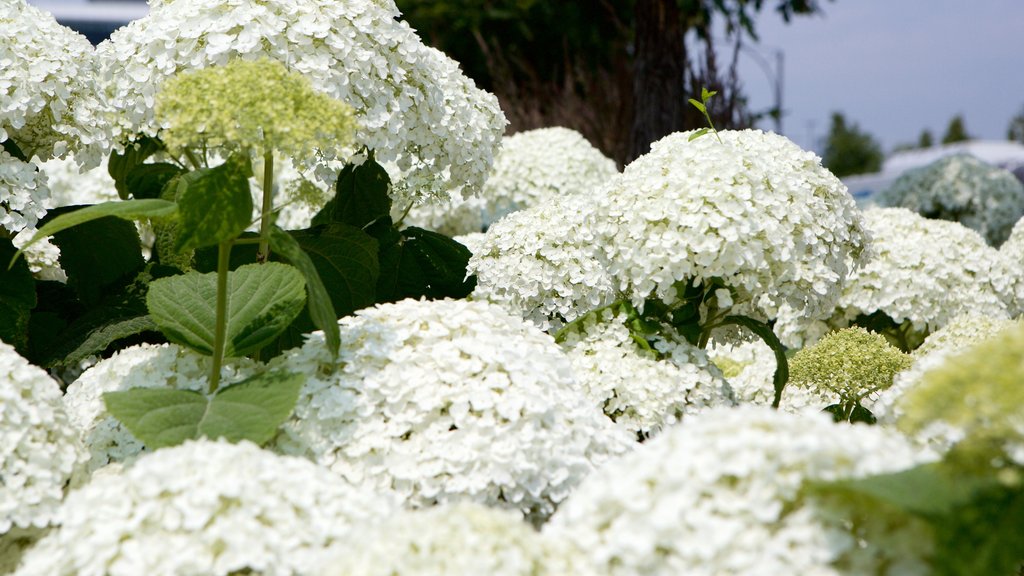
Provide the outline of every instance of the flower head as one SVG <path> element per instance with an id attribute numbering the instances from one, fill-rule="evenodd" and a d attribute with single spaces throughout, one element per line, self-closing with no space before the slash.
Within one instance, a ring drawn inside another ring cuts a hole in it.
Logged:
<path id="1" fill-rule="evenodd" d="M 547 538 L 538 533 L 517 514 L 465 502 L 422 510 L 400 511 L 383 522 L 368 527 L 343 544 L 338 546 L 320 573 L 325 576 L 358 574 L 364 576 L 422 576 L 443 575 L 544 576 L 589 575 L 583 552 L 572 547 L 570 543 Z"/>
<path id="2" fill-rule="evenodd" d="M 353 106 L 358 127 L 354 144 L 372 149 L 380 162 L 395 161 L 404 176 L 392 190 L 397 199 L 440 197 L 449 190 L 463 185 L 472 193 L 482 186 L 506 123 L 494 96 L 478 89 L 445 54 L 424 45 L 408 25 L 396 19 L 398 12 L 393 2 L 362 0 L 329 3 L 319 0 L 164 0 L 152 4 L 148 15 L 116 31 L 96 48 L 102 71 L 105 107 L 119 139 L 129 139 L 141 134 L 155 137 L 162 126 L 154 116 L 155 99 L 164 81 L 180 72 L 223 65 L 235 59 L 254 60 L 263 57 L 278 61 L 309 79 L 314 89 Z M 329 166 L 330 155 L 320 159 L 327 180 L 338 173 Z"/>
<path id="3" fill-rule="evenodd" d="M 868 240 L 859 211 L 844 185 L 821 165 L 818 157 L 778 135 L 752 130 L 719 132 L 720 138 L 690 138 L 690 133 L 674 133 L 653 144 L 650 152 L 634 161 L 595 198 L 596 207 L 586 220 L 618 286 L 639 308 L 647 298 L 659 299 L 669 306 L 676 304 L 678 285 L 719 278 L 732 293 L 731 313 L 772 319 L 782 310 L 812 318 L 829 314 L 852 267 L 860 261 Z"/>
<path id="4" fill-rule="evenodd" d="M 925 166 L 904 172 L 890 186 L 879 194 L 877 201 L 880 206 L 908 208 L 926 217 L 959 222 L 981 234 L 991 246 L 999 246 L 1007 239 L 1013 226 L 1024 214 L 1024 185 L 1009 171 L 986 163 L 968 154 L 958 154 L 939 159 Z"/>
<path id="5" fill-rule="evenodd" d="M 254 61 L 236 59 L 223 66 L 216 66 L 179 74 L 165 81 L 156 98 L 156 118 L 165 128 L 161 134 L 165 143 L 173 150 L 204 147 L 229 150 L 248 149 L 260 152 L 277 151 L 297 159 L 312 158 L 318 149 L 342 149 L 350 145 L 355 128 L 351 106 L 312 89 L 308 79 L 296 72 L 289 71 L 282 63 L 265 58 Z"/>
<path id="6" fill-rule="evenodd" d="M 363 310 L 340 321 L 342 346 L 336 366 L 320 333 L 314 333 L 304 346 L 275 359 L 274 365 L 307 376 L 292 419 L 284 425 L 274 447 L 286 453 L 306 455 L 353 482 L 400 495 L 412 508 L 464 499 L 519 511 L 533 520 L 545 519 L 583 477 L 610 456 L 624 452 L 635 442 L 605 417 L 597 406 L 579 390 L 569 361 L 550 337 L 488 302 L 406 300 Z"/>
<path id="7" fill-rule="evenodd" d="M 55 523 L 58 509 L 64 497 L 65 487 L 73 472 L 84 460 L 84 453 L 62 405 L 60 387 L 43 370 L 30 364 L 9 345 L 0 342 L 0 535 L 19 528 L 43 528 Z"/>
<path id="8" fill-rule="evenodd" d="M 94 48 L 85 37 L 58 23 L 51 14 L 22 0 L 6 0 L 0 20 L 0 36 L 5 40 L 0 46 L 0 130 L 0 141 L 12 140 L 30 160 L 35 155 L 44 161 L 54 157 L 63 157 L 70 152 L 78 152 L 77 158 L 85 164 L 96 165 L 109 143 L 109 128 L 98 116 L 99 105 Z"/>
<path id="9" fill-rule="evenodd" d="M 910 356 L 889 344 L 883 336 L 858 327 L 839 330 L 827 335 L 818 342 L 797 352 L 789 362 L 790 377 L 789 386 L 815 388 L 821 395 L 845 402 L 858 402 L 868 395 L 890 387 L 896 374 L 910 367 L 912 360 Z"/>
<path id="10" fill-rule="evenodd" d="M 1015 224 L 1008 239 L 999 247 L 1000 266 L 1005 271 L 1002 276 L 1008 284 L 1005 289 L 1008 301 L 1009 314 L 1015 317 L 1024 313 L 1024 266 L 1021 265 L 1024 261 L 1024 218 L 1020 218 Z"/>
<path id="11" fill-rule="evenodd" d="M 929 537 L 925 524 L 886 515 L 864 503 L 844 500 L 841 496 L 819 497 L 801 489 L 808 481 L 829 481 L 892 472 L 913 466 L 922 458 L 900 434 L 878 427 L 838 425 L 822 414 L 790 414 L 765 407 L 717 408 L 688 419 L 598 470 L 584 481 L 543 528 L 546 537 L 569 539 L 585 551 L 598 573 L 613 575 L 650 574 L 876 574 L 881 573 L 928 574 Z"/>
<path id="12" fill-rule="evenodd" d="M 201 440 L 155 451 L 120 472 L 99 475 L 69 495 L 60 513 L 60 527 L 46 536 L 26 554 L 18 574 L 64 576 L 83 574 L 194 574 L 223 575 L 252 572 L 266 574 L 308 574 L 320 561 L 320 556 L 331 545 L 349 537 L 356 530 L 391 513 L 395 505 L 386 498 L 351 487 L 332 474 L 303 459 L 278 456 L 247 442 L 232 444 L 222 441 Z"/>

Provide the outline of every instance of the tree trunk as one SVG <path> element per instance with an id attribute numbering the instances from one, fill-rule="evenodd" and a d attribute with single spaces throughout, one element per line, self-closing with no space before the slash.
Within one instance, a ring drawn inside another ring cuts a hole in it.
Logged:
<path id="1" fill-rule="evenodd" d="M 629 161 L 649 151 L 651 143 L 671 133 L 682 129 L 684 108 L 686 103 L 684 85 L 686 54 L 683 38 L 684 31 L 678 6 L 676 0 L 637 0 L 635 8 L 635 55 L 633 79 L 634 110 Z"/>

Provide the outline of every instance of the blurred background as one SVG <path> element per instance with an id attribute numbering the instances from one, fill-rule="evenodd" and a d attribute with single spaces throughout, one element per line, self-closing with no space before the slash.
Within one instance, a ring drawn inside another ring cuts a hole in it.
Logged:
<path id="1" fill-rule="evenodd" d="M 673 131 L 704 127 L 705 119 L 686 99 L 699 96 L 702 87 L 717 91 L 708 108 L 718 129 L 754 127 L 776 131 L 822 156 L 826 165 L 862 196 L 888 183 L 895 174 L 952 152 L 965 151 L 1024 175 L 1024 33 L 1024 2 L 1013 0 L 727 0 L 397 0 L 398 7 L 425 41 L 451 55 L 480 86 L 496 94 L 509 120 L 509 132 L 554 125 L 576 129 L 621 166 L 648 150 L 650 143 Z M 147 13 L 146 3 L 138 0 L 31 0 L 98 43 L 118 27 Z"/>

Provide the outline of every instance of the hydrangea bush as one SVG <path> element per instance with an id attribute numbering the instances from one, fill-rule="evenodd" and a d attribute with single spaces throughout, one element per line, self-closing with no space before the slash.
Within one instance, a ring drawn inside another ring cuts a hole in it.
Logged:
<path id="1" fill-rule="evenodd" d="M 352 482 L 399 495 L 410 507 L 424 507 L 439 503 L 467 500 L 519 511 L 533 520 L 545 519 L 586 475 L 608 458 L 630 449 L 633 440 L 602 414 L 597 404 L 579 389 L 570 362 L 549 336 L 491 303 L 448 300 L 428 301 L 407 300 L 363 310 L 341 321 L 343 346 L 335 362 L 320 335 L 314 333 L 302 347 L 289 352 L 273 362 L 306 378 L 292 419 L 286 423 L 274 446 L 283 453 L 307 456 Z"/>
<path id="2" fill-rule="evenodd" d="M 1013 226 L 1024 214 L 1024 185 L 1009 171 L 986 163 L 971 155 L 959 154 L 942 158 L 922 167 L 909 170 L 901 175 L 887 188 L 878 195 L 877 202 L 880 206 L 907 208 L 926 217 L 959 222 L 982 235 L 990 245 L 998 247 L 1007 239 Z"/>

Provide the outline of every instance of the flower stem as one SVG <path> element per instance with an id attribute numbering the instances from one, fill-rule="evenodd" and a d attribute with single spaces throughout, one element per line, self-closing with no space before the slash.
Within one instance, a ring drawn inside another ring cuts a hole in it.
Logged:
<path id="1" fill-rule="evenodd" d="M 232 241 L 228 240 L 219 244 L 218 249 L 216 308 L 216 315 L 214 331 L 214 346 L 210 379 L 210 394 L 216 393 L 219 384 L 220 374 L 226 343 L 227 297 L 229 266 Z"/>
<path id="2" fill-rule="evenodd" d="M 259 236 L 260 240 L 257 255 L 257 261 L 261 263 L 268 261 L 270 254 L 269 242 L 270 236 L 270 228 L 272 221 L 273 198 L 274 159 L 272 150 L 268 148 L 264 154 L 264 170 L 262 192 L 263 192 L 260 228 Z"/>

